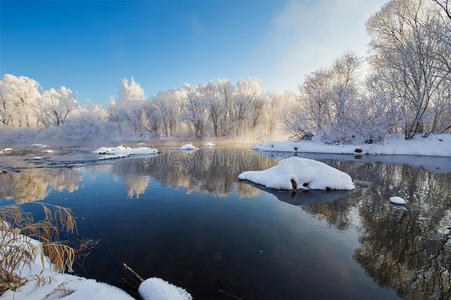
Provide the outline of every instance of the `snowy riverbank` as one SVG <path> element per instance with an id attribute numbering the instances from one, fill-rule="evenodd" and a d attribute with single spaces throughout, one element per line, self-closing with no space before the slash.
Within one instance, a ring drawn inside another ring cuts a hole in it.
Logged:
<path id="1" fill-rule="evenodd" d="M 411 140 L 406 140 L 401 136 L 395 135 L 387 137 L 383 143 L 377 144 L 360 144 L 334 145 L 326 144 L 314 139 L 311 141 L 294 141 L 272 142 L 267 142 L 255 145 L 252 149 L 263 151 L 286 152 L 330 153 L 339 154 L 368 154 L 401 155 L 445 156 L 451 156 L 451 134 L 440 134 L 436 135 L 431 135 L 425 138 L 418 136 Z"/>
<path id="2" fill-rule="evenodd" d="M 41 249 L 40 242 L 30 238 L 24 237 L 29 240 L 32 245 L 36 247 L 36 251 L 34 259 L 29 265 L 22 265 L 18 267 L 17 275 L 26 279 L 25 283 L 15 291 L 9 290 L 0 295 L 0 299 L 30 299 L 28 300 L 55 299 L 60 298 L 76 300 L 98 299 L 119 300 L 128 300 L 135 299 L 124 291 L 116 287 L 95 280 L 64 273 L 56 272 L 48 257 L 44 256 L 41 257 Z M 192 296 L 185 290 L 179 287 L 173 285 L 160 278 L 153 277 L 143 281 L 139 288 L 139 293 L 144 300 L 192 300 Z"/>

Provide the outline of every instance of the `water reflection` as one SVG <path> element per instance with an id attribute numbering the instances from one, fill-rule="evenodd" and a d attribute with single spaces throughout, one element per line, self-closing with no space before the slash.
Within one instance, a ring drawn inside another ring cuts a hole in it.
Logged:
<path id="1" fill-rule="evenodd" d="M 264 195 L 269 193 L 282 202 L 297 206 L 309 214 L 325 222 L 339 231 L 356 230 L 358 237 L 359 245 L 350 255 L 378 285 L 394 289 L 401 298 L 446 299 L 451 293 L 450 275 L 451 267 L 451 245 L 449 235 L 443 234 L 451 224 L 451 172 L 429 172 L 427 168 L 395 163 L 394 158 L 388 163 L 372 160 L 368 157 L 363 160 L 330 159 L 330 157 L 319 157 L 322 161 L 349 174 L 358 182 L 356 190 L 349 192 L 323 192 L 319 191 L 299 192 L 277 191 L 237 180 L 238 174 L 244 171 L 266 169 L 276 164 L 279 158 L 260 155 L 250 150 L 213 149 L 186 153 L 178 151 L 166 151 L 154 157 L 120 160 L 101 165 L 85 167 L 92 174 L 107 172 L 125 184 L 129 198 L 153 192 L 149 188 L 150 181 L 157 180 L 162 186 L 184 189 L 187 194 L 196 191 L 225 197 L 235 192 L 241 196 L 258 198 L 261 190 Z M 80 188 L 83 173 L 78 169 L 26 169 L 18 173 L 0 173 L 0 198 L 13 199 L 20 203 L 44 199 L 52 190 L 72 192 Z M 388 198 L 395 195 L 410 201 L 405 210 L 399 210 L 388 204 Z M 85 248 L 91 251 L 99 242 L 87 244 Z"/>
<path id="2" fill-rule="evenodd" d="M 264 169 L 274 166 L 277 162 L 276 160 L 261 156 L 252 151 L 242 150 L 209 150 L 190 152 L 172 151 L 161 153 L 158 157 L 144 158 L 117 161 L 112 167 L 112 173 L 122 179 L 129 188 L 129 195 L 138 194 L 143 192 L 147 186 L 150 179 L 149 175 L 153 178 L 159 181 L 162 185 L 177 188 L 184 188 L 188 194 L 193 191 L 199 191 L 220 196 L 225 196 L 236 190 L 240 196 L 250 197 L 258 195 L 259 189 L 237 181 L 238 175 L 242 172 L 253 168 Z"/>
<path id="3" fill-rule="evenodd" d="M 449 191 L 451 190 L 451 173 L 443 174 L 436 174 L 428 172 L 423 169 L 405 165 L 387 165 L 380 163 L 358 164 L 350 162 L 328 162 L 344 171 L 350 173 L 353 178 L 372 180 L 373 184 L 360 186 L 346 199 L 313 205 L 301 206 L 304 210 L 325 220 L 338 229 L 345 230 L 352 226 L 358 229 L 360 246 L 352 256 L 379 285 L 394 288 L 400 297 L 412 299 L 447 299 L 451 294 L 450 274 L 451 268 L 451 248 L 449 235 L 440 234 L 439 230 L 451 225 L 451 199 Z M 408 200 L 407 210 L 397 210 L 386 203 L 391 195 L 398 195 Z"/>
<path id="4" fill-rule="evenodd" d="M 75 169 L 26 169 L 16 173 L 6 172 L 0 173 L 0 198 L 4 198 L 10 200 L 14 199 L 18 203 L 23 203 L 42 200 L 47 197 L 51 190 L 58 191 L 64 191 L 72 192 L 79 189 L 82 178 L 82 175 L 80 171 Z"/>

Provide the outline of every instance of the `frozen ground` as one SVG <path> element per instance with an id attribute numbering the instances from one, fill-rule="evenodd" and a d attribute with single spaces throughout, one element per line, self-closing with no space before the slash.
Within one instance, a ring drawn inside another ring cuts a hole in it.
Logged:
<path id="1" fill-rule="evenodd" d="M 439 134 L 437 135 L 431 135 L 425 138 L 417 136 L 412 140 L 407 141 L 403 137 L 398 135 L 388 136 L 383 143 L 377 144 L 361 144 L 339 145 L 333 145 L 325 144 L 317 140 L 309 141 L 295 141 L 273 142 L 267 142 L 255 145 L 252 149 L 263 151 L 286 152 L 299 152 L 322 153 L 347 154 L 375 154 L 398 155 L 412 155 L 435 156 L 443 156 L 447 157 L 451 156 L 451 134 Z"/>
<path id="2" fill-rule="evenodd" d="M 321 162 L 309 159 L 297 157 L 292 157 L 279 161 L 277 165 L 266 170 L 260 171 L 247 171 L 240 174 L 238 179 L 251 181 L 269 188 L 291 190 L 353 190 L 355 187 L 350 176 L 343 172 L 327 165 Z"/>

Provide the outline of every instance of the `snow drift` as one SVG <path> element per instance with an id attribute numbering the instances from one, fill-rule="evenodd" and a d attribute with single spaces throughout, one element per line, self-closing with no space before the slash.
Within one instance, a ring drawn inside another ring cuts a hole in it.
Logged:
<path id="1" fill-rule="evenodd" d="M 269 169 L 261 171 L 250 171 L 244 172 L 239 175 L 239 179 L 251 181 L 255 183 L 260 184 L 269 188 L 291 190 L 310 190 L 353 190 L 355 187 L 349 175 L 325 164 L 314 160 L 296 157 L 292 157 L 279 161 L 279 164 Z"/>

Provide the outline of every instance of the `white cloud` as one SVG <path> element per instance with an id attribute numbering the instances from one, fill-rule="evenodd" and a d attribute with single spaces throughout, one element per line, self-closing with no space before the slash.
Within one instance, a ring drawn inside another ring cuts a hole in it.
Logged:
<path id="1" fill-rule="evenodd" d="M 388 0 L 343 0 L 293 1 L 287 3 L 280 14 L 274 19 L 272 29 L 269 33 L 263 47 L 264 50 L 273 55 L 274 66 L 270 72 L 265 78 L 265 86 L 276 89 L 296 89 L 298 84 L 302 82 L 305 76 L 311 72 L 329 65 L 339 56 L 347 51 L 352 51 L 359 55 L 363 56 L 367 54 L 369 40 L 365 25 L 367 19 L 376 12 Z"/>

